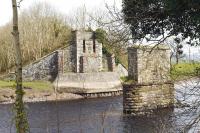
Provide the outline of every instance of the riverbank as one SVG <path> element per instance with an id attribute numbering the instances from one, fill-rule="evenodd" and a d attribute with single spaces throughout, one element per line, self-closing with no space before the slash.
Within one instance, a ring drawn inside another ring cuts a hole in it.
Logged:
<path id="1" fill-rule="evenodd" d="M 36 103 L 36 102 L 53 101 L 60 101 L 71 100 L 80 99 L 84 98 L 80 95 L 69 93 L 56 93 L 53 91 L 36 91 L 31 89 L 29 90 L 24 90 L 25 93 L 24 98 L 24 102 L 28 103 L 32 102 Z M 15 90 L 11 88 L 1 88 L 0 91 L 0 104 L 5 104 L 14 103 L 15 99 Z"/>
<path id="2" fill-rule="evenodd" d="M 83 96 L 75 94 L 69 93 L 57 93 L 54 91 L 53 84 L 49 82 L 46 82 L 39 81 L 35 82 L 25 82 L 23 83 L 25 95 L 24 96 L 24 102 L 33 102 L 52 101 L 57 101 L 72 100 L 85 98 Z M 15 83 L 12 81 L 0 81 L 0 104 L 5 104 L 14 103 L 15 99 Z"/>
<path id="3" fill-rule="evenodd" d="M 186 63 L 182 62 L 182 63 L 172 65 L 171 71 L 170 74 L 172 81 L 178 82 L 179 81 L 190 79 L 195 77 L 199 77 L 200 73 L 200 63 Z"/>

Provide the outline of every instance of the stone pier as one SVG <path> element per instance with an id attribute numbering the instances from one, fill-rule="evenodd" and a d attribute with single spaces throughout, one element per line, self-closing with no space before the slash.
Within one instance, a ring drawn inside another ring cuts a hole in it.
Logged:
<path id="1" fill-rule="evenodd" d="M 123 99 L 124 113 L 126 113 L 134 115 L 142 115 L 151 113 L 154 110 L 160 108 L 172 107 L 174 103 L 174 88 L 173 84 L 170 80 L 170 51 L 167 47 L 159 46 L 154 48 L 150 47 L 136 47 L 128 48 L 128 61 L 129 65 L 128 72 L 129 78 L 130 78 L 135 82 L 129 83 L 130 84 L 126 83 L 123 85 Z"/>

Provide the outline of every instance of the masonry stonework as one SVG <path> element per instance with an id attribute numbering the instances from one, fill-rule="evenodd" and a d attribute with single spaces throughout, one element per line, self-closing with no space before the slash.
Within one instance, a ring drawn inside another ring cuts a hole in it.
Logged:
<path id="1" fill-rule="evenodd" d="M 74 40 L 72 46 L 76 47 L 74 53 L 76 53 L 76 59 L 75 63 L 76 71 L 77 73 L 82 72 L 82 73 L 89 72 L 100 72 L 102 69 L 102 44 L 96 41 L 95 32 L 76 31 L 72 32 Z"/>
<path id="2" fill-rule="evenodd" d="M 150 47 L 146 48 L 139 48 L 135 47 L 137 48 L 128 48 L 128 60 L 129 66 L 128 70 L 129 74 L 130 77 L 134 77 L 132 78 L 139 83 L 149 83 L 166 82 L 170 80 L 170 50 L 164 47 L 151 49 L 153 48 Z"/>
<path id="3" fill-rule="evenodd" d="M 150 110 L 161 108 L 169 107 L 173 106 L 174 100 L 174 89 L 173 85 L 170 81 L 170 74 L 169 76 L 170 68 L 170 51 L 168 48 L 164 47 L 159 47 L 159 46 L 154 48 L 150 47 L 140 47 L 128 48 L 128 64 L 129 62 L 128 70 L 128 74 L 135 82 L 131 84 L 124 84 L 124 95 L 123 99 L 124 111 L 125 113 L 129 113 L 134 115 L 145 114 L 151 112 Z"/>
<path id="4" fill-rule="evenodd" d="M 83 73 L 98 72 L 102 71 L 103 67 L 102 62 L 102 44 L 97 42 L 95 37 L 95 33 L 94 32 L 74 31 L 72 33 L 72 39 L 70 45 L 69 45 L 64 48 L 55 51 L 30 64 L 23 68 L 23 79 L 32 81 L 33 80 L 47 80 L 54 81 L 58 74 L 73 72 L 74 73 Z"/>
<path id="5" fill-rule="evenodd" d="M 47 55 L 32 63 L 24 67 L 22 72 L 23 76 L 23 80 L 25 81 L 42 80 L 46 80 L 51 81 L 53 82 L 56 78 L 58 74 L 61 74 L 67 72 L 72 72 L 76 71 L 73 69 L 75 69 L 73 61 L 74 55 L 70 52 L 72 48 L 72 46 L 68 46 L 62 49 L 58 50 L 57 50 Z"/>
<path id="6" fill-rule="evenodd" d="M 37 80 L 47 80 L 54 81 L 58 74 L 59 70 L 59 65 L 58 63 L 59 59 L 59 55 L 61 55 L 62 54 L 58 52 L 60 51 L 56 51 L 44 57 L 37 61 L 32 63 L 23 68 L 22 75 L 23 73 L 23 80 L 30 80 L 28 81 Z"/>

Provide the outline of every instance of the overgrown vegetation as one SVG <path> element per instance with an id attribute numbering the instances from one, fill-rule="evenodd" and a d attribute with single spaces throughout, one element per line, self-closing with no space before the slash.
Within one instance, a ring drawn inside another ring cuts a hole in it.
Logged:
<path id="1" fill-rule="evenodd" d="M 120 77 L 121 81 L 126 84 L 131 84 L 136 83 L 134 79 L 132 78 L 134 77 L 125 76 L 127 77 Z"/>
<path id="2" fill-rule="evenodd" d="M 200 63 L 186 63 L 182 62 L 184 63 L 175 64 L 172 66 L 171 73 L 171 78 L 174 80 L 178 80 L 190 77 L 199 76 L 200 72 Z"/>
<path id="3" fill-rule="evenodd" d="M 127 68 L 128 68 L 128 56 L 126 52 L 126 49 L 124 49 L 120 46 L 117 46 L 117 44 L 111 44 L 113 43 L 111 39 L 110 41 L 107 37 L 108 35 L 106 31 L 102 29 L 101 30 L 100 28 L 96 30 L 96 35 L 97 41 L 103 44 L 103 49 L 102 47 L 103 54 L 108 55 L 114 54 L 115 56 L 115 60 L 116 64 L 120 64 L 119 63 L 123 65 Z"/>

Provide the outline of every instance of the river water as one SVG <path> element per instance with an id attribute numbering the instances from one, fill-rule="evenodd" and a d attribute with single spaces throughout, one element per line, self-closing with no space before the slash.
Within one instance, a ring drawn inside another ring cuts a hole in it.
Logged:
<path id="1" fill-rule="evenodd" d="M 179 108 L 158 110 L 152 117 L 134 117 L 126 115 L 123 115 L 123 111 L 122 96 L 112 97 L 93 99 L 89 99 L 69 101 L 52 102 L 30 103 L 26 105 L 28 113 L 28 118 L 30 126 L 30 132 L 33 133 L 166 133 L 181 132 L 183 126 L 183 122 L 185 122 L 191 118 L 190 114 L 191 112 L 183 114 L 183 110 Z M 0 133 L 14 133 L 15 131 L 13 120 L 13 116 L 12 105 L 11 104 L 7 105 L 0 105 Z M 177 115 L 178 112 L 180 114 L 181 111 L 181 115 Z M 180 86 L 177 88 L 181 88 Z"/>

